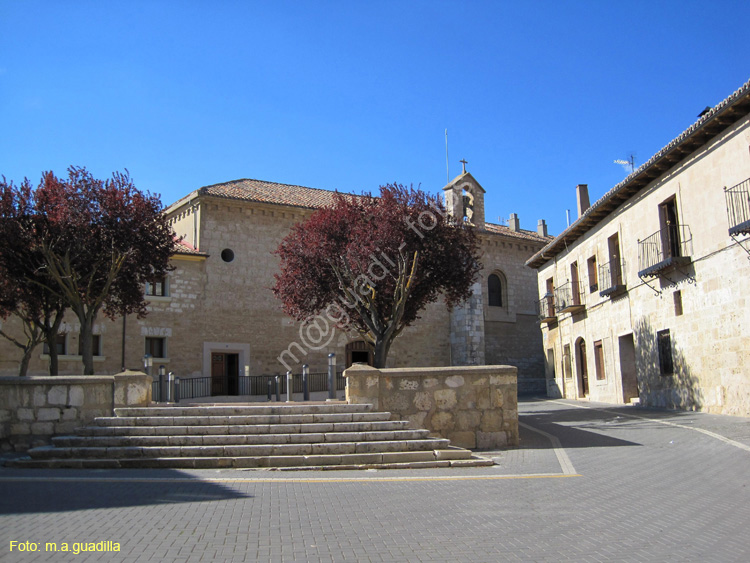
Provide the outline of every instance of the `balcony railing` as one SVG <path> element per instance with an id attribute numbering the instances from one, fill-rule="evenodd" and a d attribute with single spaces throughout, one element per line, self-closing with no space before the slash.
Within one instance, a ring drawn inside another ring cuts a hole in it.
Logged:
<path id="1" fill-rule="evenodd" d="M 557 314 L 568 313 L 576 313 L 585 309 L 585 305 L 584 296 L 579 283 L 568 282 L 554 289 L 555 310 Z"/>
<path id="2" fill-rule="evenodd" d="M 638 240 L 639 277 L 654 277 L 665 271 L 678 266 L 690 263 L 692 251 L 692 235 L 688 225 L 667 225 L 666 227 L 643 240 Z"/>
<path id="3" fill-rule="evenodd" d="M 599 273 L 600 289 L 599 294 L 603 297 L 611 296 L 626 291 L 626 285 L 624 279 L 624 262 L 619 259 L 615 259 L 599 266 Z"/>
<path id="4" fill-rule="evenodd" d="M 730 188 L 725 188 L 725 193 L 728 216 L 729 228 L 729 234 L 733 236 L 741 234 L 750 234 L 750 179 L 748 179 Z"/>
<path id="5" fill-rule="evenodd" d="M 556 320 L 555 305 L 555 299 L 553 294 L 548 293 L 538 302 L 539 312 L 539 317 L 541 322 L 552 322 Z"/>

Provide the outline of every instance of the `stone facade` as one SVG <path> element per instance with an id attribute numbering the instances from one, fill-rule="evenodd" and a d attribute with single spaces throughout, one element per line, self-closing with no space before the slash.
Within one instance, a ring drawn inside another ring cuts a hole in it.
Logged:
<path id="1" fill-rule="evenodd" d="M 273 253 L 292 226 L 310 216 L 317 207 L 331 203 L 334 192 L 251 180 L 242 180 L 198 189 L 167 208 L 174 232 L 183 238 L 183 248 L 173 259 L 174 270 L 167 277 L 164 295 L 147 296 L 149 313 L 145 318 L 99 319 L 94 330 L 101 338 L 101 353 L 95 357 L 96 373 L 116 373 L 125 367 L 140 369 L 149 341 L 162 353 L 153 358 L 152 375 L 161 365 L 181 377 L 210 376 L 216 368 L 252 375 L 283 374 L 288 368 L 298 374 L 302 364 L 309 364 L 311 372 L 326 371 L 328 353 L 335 353 L 341 370 L 351 361 L 351 338 L 321 319 L 314 325 L 300 325 L 282 313 L 279 303 L 270 291 L 279 263 Z M 551 239 L 533 232 L 484 222 L 483 188 L 466 172 L 446 187 L 446 194 L 455 192 L 462 203 L 465 194 L 474 193 L 472 217 L 481 241 L 483 269 L 471 302 L 451 314 L 441 300 L 428 306 L 414 325 L 406 329 L 392 345 L 387 366 L 444 366 L 454 364 L 506 363 L 519 366 L 519 380 L 532 386 L 543 379 L 543 358 L 539 330 L 529 331 L 526 324 L 537 322 L 531 314 L 536 295 L 530 281 L 535 273 L 523 263 Z M 78 348 L 78 326 L 75 317 L 69 314 L 64 325 L 66 353 L 60 358 L 61 374 L 76 374 L 82 368 Z M 15 375 L 19 352 L 8 342 L 0 339 L 0 375 Z M 503 306 L 490 306 L 487 298 L 489 274 L 503 277 Z M 40 348 L 31 361 L 30 374 L 45 374 L 48 359 Z M 213 361 L 222 356 L 230 363 L 218 368 Z"/>
<path id="2" fill-rule="evenodd" d="M 89 424 L 97 417 L 112 416 L 114 407 L 145 406 L 151 402 L 152 378 L 141 372 L 125 372 L 112 376 L 64 376 L 0 377 L 0 450 L 10 450 L 23 451 L 31 447 L 48 444 L 51 436 L 73 432 L 76 428 Z"/>
<path id="3" fill-rule="evenodd" d="M 750 302 L 745 295 L 750 274 L 750 238 L 734 227 L 750 218 L 747 204 L 750 187 L 750 82 L 708 114 L 588 209 L 574 224 L 528 262 L 537 269 L 549 395 L 621 403 L 637 399 L 644 405 L 750 416 L 750 339 L 743 330 L 750 322 Z M 733 187 L 743 208 L 737 217 L 728 212 L 729 199 L 724 190 Z"/>
<path id="4" fill-rule="evenodd" d="M 409 420 L 412 427 L 429 429 L 432 436 L 448 438 L 454 446 L 472 449 L 489 449 L 518 445 L 518 426 L 516 368 L 509 366 L 477 366 L 426 368 L 376 369 L 363 364 L 356 364 L 343 372 L 347 380 L 346 397 L 348 403 L 371 403 L 375 410 L 388 411 L 394 420 Z"/>

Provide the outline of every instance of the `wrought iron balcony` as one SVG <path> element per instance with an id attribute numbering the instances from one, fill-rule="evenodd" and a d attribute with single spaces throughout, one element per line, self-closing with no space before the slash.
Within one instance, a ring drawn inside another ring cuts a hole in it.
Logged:
<path id="1" fill-rule="evenodd" d="M 750 234 L 750 179 L 748 179 L 730 188 L 725 188 L 725 195 L 728 215 L 729 229 L 729 234 L 732 236 L 743 234 Z"/>
<path id="2" fill-rule="evenodd" d="M 624 279 L 624 261 L 616 259 L 604 264 L 599 265 L 599 275 L 600 287 L 599 296 L 606 297 L 614 295 L 624 292 L 627 288 Z"/>
<path id="3" fill-rule="evenodd" d="M 555 304 L 554 294 L 548 293 L 538 302 L 540 321 L 548 323 L 556 321 Z"/>
<path id="4" fill-rule="evenodd" d="M 668 270 L 691 262 L 692 246 L 692 235 L 688 225 L 668 225 L 645 239 L 638 241 L 639 278 L 654 277 Z"/>
<path id="5" fill-rule="evenodd" d="M 558 314 L 567 313 L 576 313 L 585 309 L 584 295 L 580 288 L 580 284 L 568 282 L 554 289 L 555 310 Z"/>

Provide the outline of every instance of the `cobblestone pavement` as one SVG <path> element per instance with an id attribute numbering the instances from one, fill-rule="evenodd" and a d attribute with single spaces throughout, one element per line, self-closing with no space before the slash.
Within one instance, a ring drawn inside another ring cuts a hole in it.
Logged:
<path id="1" fill-rule="evenodd" d="M 176 471 L 129 470 L 107 471 L 0 469 L 0 561 L 160 561 L 169 562 L 230 561 L 680 561 L 750 562 L 750 419 L 663 411 L 560 400 L 529 400 L 520 403 L 522 447 L 490 454 L 499 462 L 490 468 L 354 472 Z M 64 541 L 72 551 L 78 542 L 119 542 L 120 552 L 62 552 Z M 37 552 L 10 551 L 11 541 L 38 543 Z M 47 542 L 56 544 L 58 552 L 47 551 Z"/>

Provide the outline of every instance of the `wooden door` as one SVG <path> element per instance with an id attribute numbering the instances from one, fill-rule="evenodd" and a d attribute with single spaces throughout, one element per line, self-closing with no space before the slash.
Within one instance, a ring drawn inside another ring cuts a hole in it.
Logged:
<path id="1" fill-rule="evenodd" d="M 676 200 L 672 199 L 660 205 L 661 213 L 661 223 L 662 245 L 664 255 L 664 259 L 681 256 L 681 240 L 679 228 Z"/>
<path id="2" fill-rule="evenodd" d="M 571 264 L 571 280 L 572 302 L 576 306 L 581 304 L 579 286 L 578 265 L 576 261 Z"/>
<path id="3" fill-rule="evenodd" d="M 212 353 L 211 358 L 211 396 L 224 395 L 227 393 L 226 378 L 226 355 L 222 353 Z"/>
<path id="4" fill-rule="evenodd" d="M 579 339 L 576 348 L 578 359 L 577 363 L 579 380 L 579 396 L 582 397 L 589 395 L 588 373 L 587 369 L 586 352 L 586 347 L 584 339 Z"/>

